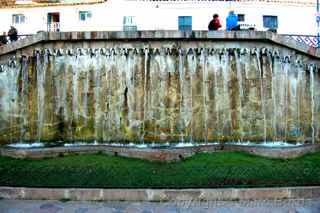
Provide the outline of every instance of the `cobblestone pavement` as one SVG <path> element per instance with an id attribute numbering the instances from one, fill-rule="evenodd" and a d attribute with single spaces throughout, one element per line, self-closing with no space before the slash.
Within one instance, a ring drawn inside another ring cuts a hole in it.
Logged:
<path id="1" fill-rule="evenodd" d="M 64 202 L 58 201 L 42 201 L 20 200 L 8 200 L 4 199 L 0 200 L 0 213 L 110 213 L 173 213 L 177 212 L 194 213 L 263 213 L 320 213 L 320 198 L 316 200 L 296 200 L 274 201 L 235 201 L 231 202 L 215 201 L 210 201 L 204 202 L 195 201 L 159 202 L 87 202 L 81 201 L 77 202 L 73 201 Z"/>

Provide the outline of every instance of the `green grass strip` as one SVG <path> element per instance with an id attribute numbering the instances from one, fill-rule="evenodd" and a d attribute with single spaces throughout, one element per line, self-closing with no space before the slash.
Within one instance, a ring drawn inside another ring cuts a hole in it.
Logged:
<path id="1" fill-rule="evenodd" d="M 245 187 L 262 187 L 297 186 L 320 185 L 320 153 L 309 154 L 299 158 L 288 160 L 271 159 L 252 155 L 240 152 L 218 152 L 209 154 L 205 153 L 198 154 L 183 161 L 175 162 L 152 162 L 144 160 L 103 155 L 104 154 L 87 154 L 36 160 L 27 159 L 23 160 L 14 159 L 6 157 L 0 157 L 0 186 L 47 187 L 79 187 L 90 188 L 94 187 L 103 188 L 200 188 Z"/>

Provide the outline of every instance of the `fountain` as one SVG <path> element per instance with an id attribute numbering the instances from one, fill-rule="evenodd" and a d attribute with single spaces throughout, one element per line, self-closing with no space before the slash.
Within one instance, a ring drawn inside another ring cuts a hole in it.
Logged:
<path id="1" fill-rule="evenodd" d="M 248 51 L 241 49 L 174 49 L 145 49 L 108 48 L 104 49 L 78 49 L 74 52 L 61 49 L 36 51 L 34 56 L 17 58 L 2 66 L 0 76 L 1 102 L 1 140 L 6 142 L 33 141 L 49 141 L 58 140 L 69 141 L 126 142 L 159 142 L 196 141 L 200 142 L 217 141 L 306 141 L 314 143 L 318 138 L 319 112 L 319 95 L 315 95 L 318 85 L 319 77 L 313 66 L 305 66 L 298 62 L 293 62 L 281 57 L 269 50 L 252 49 Z"/>
<path id="2" fill-rule="evenodd" d="M 244 144 L 251 142 L 266 144 L 276 142 L 313 144 L 319 142 L 320 106 L 320 76 L 315 63 L 307 63 L 298 55 L 285 55 L 277 48 L 267 46 L 263 47 L 242 46 L 238 47 L 225 47 L 208 44 L 195 46 L 181 45 L 131 45 L 111 43 L 104 47 L 94 48 L 39 48 L 34 50 L 33 54 L 14 57 L 1 65 L 0 76 L 0 144 L 8 144 L 61 141 L 68 144 L 76 143 L 113 144 L 177 144 L 190 144 L 231 143 Z"/>

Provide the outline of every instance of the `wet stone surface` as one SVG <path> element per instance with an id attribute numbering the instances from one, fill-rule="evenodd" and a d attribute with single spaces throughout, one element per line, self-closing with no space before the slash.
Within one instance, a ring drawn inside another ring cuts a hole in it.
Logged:
<path id="1" fill-rule="evenodd" d="M 310 58 L 305 58 L 305 63 L 301 63 L 303 57 L 287 51 L 270 47 L 252 47 L 253 44 L 241 44 L 239 48 L 234 48 L 235 42 L 228 47 L 217 46 L 209 42 L 181 43 L 181 47 L 177 48 L 178 42 L 162 41 L 159 48 L 157 42 L 150 42 L 149 47 L 140 42 L 138 46 L 131 42 L 123 43 L 109 43 L 105 48 L 53 48 L 35 50 L 34 55 L 12 58 L 1 65 L 0 80 L 0 145 L 11 142 L 54 141 L 63 141 L 68 142 L 83 141 L 111 143 L 128 142 L 139 143 L 194 142 L 261 141 L 316 142 L 320 140 L 320 117 L 318 111 L 320 104 L 320 78 L 318 70 Z"/>

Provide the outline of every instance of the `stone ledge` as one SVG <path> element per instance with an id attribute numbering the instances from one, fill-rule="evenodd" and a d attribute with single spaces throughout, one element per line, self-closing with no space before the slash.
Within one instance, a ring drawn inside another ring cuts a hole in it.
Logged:
<path id="1" fill-rule="evenodd" d="M 287 37 L 270 32 L 262 31 L 192 31 L 188 32 L 178 31 L 137 31 L 133 32 L 115 31 L 93 31 L 91 32 L 42 32 L 35 35 L 18 41 L 11 44 L 5 45 L 0 47 L 0 56 L 11 53 L 16 51 L 36 44 L 42 42 L 72 41 L 83 41 L 88 40 L 93 41 L 106 40 L 104 41 L 121 40 L 125 41 L 132 40 L 167 40 L 189 40 L 194 41 L 198 40 L 217 41 L 227 41 L 225 40 L 234 41 L 248 40 L 259 41 L 268 41 L 277 45 L 286 47 L 316 58 L 320 58 L 320 50 L 298 42 Z"/>
<path id="2" fill-rule="evenodd" d="M 90 189 L 80 188 L 36 188 L 14 187 L 0 187 L 0 197 L 7 199 L 48 200 L 62 200 L 62 199 L 78 201 L 159 201 L 181 201 L 185 200 L 200 201 L 223 201 L 246 200 L 269 200 L 292 199 L 312 199 L 320 197 L 320 186 L 312 186 L 310 187 L 294 187 L 272 188 L 238 188 L 216 189 L 100 189 L 94 188 Z"/>
<path id="3" fill-rule="evenodd" d="M 254 146 L 232 145 L 226 145 L 221 144 L 217 145 L 204 145 L 191 147 L 171 148 L 163 148 L 159 149 L 155 148 L 138 148 L 103 145 L 89 145 L 69 147 L 38 148 L 10 148 L 6 147 L 0 148 L 0 155 L 14 158 L 23 159 L 27 158 L 36 159 L 61 156 L 62 155 L 93 153 L 103 153 L 111 155 L 136 158 L 149 160 L 172 161 L 176 161 L 193 156 L 194 154 L 204 152 L 210 153 L 218 151 L 229 151 L 227 152 L 242 151 L 261 156 L 272 158 L 287 159 L 299 157 L 305 154 L 320 151 L 320 144 L 300 146 L 299 147 L 281 148 L 274 148 Z"/>

